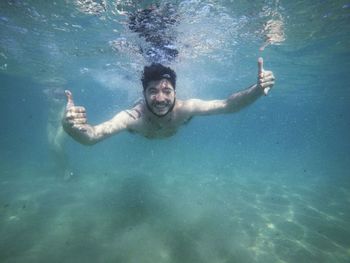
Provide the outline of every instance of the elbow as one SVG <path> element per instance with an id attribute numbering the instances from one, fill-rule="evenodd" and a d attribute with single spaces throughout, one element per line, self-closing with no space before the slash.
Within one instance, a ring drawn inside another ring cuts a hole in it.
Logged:
<path id="1" fill-rule="evenodd" d="M 78 136 L 75 134 L 68 133 L 72 139 L 82 145 L 87 146 L 91 146 L 95 145 L 98 141 L 90 139 L 91 138 L 87 138 L 80 135 L 81 136 Z"/>
<path id="2" fill-rule="evenodd" d="M 233 97 L 228 98 L 230 99 L 225 100 L 225 108 L 224 106 L 225 112 L 223 113 L 233 113 L 238 112 L 241 108 L 241 107 Z"/>
<path id="3" fill-rule="evenodd" d="M 77 137 L 73 137 L 76 141 L 85 146 L 92 146 L 96 144 L 103 139 L 101 137 L 100 139 L 93 136 L 88 136 L 88 134 L 84 133 Z"/>
<path id="4" fill-rule="evenodd" d="M 65 132 L 73 139 L 77 142 L 85 146 L 90 146 L 94 145 L 98 142 L 100 141 L 93 136 L 87 131 L 82 132 L 74 129 L 64 128 Z"/>
<path id="5" fill-rule="evenodd" d="M 85 146 L 91 146 L 95 145 L 98 141 L 94 140 L 77 140 L 79 143 Z"/>

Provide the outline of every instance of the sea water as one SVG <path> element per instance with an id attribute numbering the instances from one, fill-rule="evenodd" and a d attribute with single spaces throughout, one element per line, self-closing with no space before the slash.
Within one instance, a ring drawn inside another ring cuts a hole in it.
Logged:
<path id="1" fill-rule="evenodd" d="M 62 132 L 60 121 L 65 102 L 63 89 L 71 89 L 76 104 L 86 106 L 89 123 L 97 124 L 109 119 L 121 110 L 129 108 L 142 96 L 140 79 L 143 66 L 149 62 L 139 50 L 149 44 L 129 29 L 127 14 L 157 4 L 164 8 L 165 3 L 157 1 L 66 1 L 2 0 L 0 4 L 0 112 L 1 116 L 0 143 L 0 262 L 167 262 L 171 263 L 218 262 L 337 262 L 350 262 L 350 183 L 349 174 L 350 152 L 349 89 L 350 5 L 348 1 L 194 1 L 171 1 L 178 14 L 177 23 L 166 32 L 174 35 L 178 57 L 167 64 L 178 73 L 177 94 L 179 99 L 199 98 L 205 100 L 222 99 L 255 83 L 257 76 L 257 58 L 263 56 L 265 69 L 274 71 L 277 82 L 271 91 L 252 105 L 235 114 L 195 118 L 169 139 L 151 140 L 125 132 L 92 146 L 82 146 Z M 274 28 L 269 28 L 271 22 L 277 21 Z"/>

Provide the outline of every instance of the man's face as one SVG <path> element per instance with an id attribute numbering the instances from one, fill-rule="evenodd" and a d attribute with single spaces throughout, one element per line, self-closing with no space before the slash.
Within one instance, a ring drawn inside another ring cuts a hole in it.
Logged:
<path id="1" fill-rule="evenodd" d="M 149 82 L 144 92 L 144 96 L 149 110 L 154 114 L 160 117 L 164 116 L 172 110 L 174 106 L 175 100 L 175 96 L 176 94 L 174 88 L 170 82 L 166 79 L 161 79 L 163 80 Z"/>

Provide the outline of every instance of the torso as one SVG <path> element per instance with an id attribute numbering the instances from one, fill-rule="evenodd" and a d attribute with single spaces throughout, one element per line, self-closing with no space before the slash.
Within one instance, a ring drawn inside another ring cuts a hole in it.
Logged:
<path id="1" fill-rule="evenodd" d="M 191 117 L 182 110 L 183 101 L 177 101 L 173 110 L 163 117 L 158 117 L 149 112 L 143 100 L 132 109 L 128 111 L 129 115 L 133 117 L 133 121 L 128 125 L 129 131 L 138 133 L 148 138 L 164 138 L 172 136 L 176 133 L 180 126 L 188 122 Z"/>

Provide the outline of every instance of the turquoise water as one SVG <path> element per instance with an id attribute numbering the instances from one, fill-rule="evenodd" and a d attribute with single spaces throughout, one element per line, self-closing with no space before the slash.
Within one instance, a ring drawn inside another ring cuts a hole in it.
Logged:
<path id="1" fill-rule="evenodd" d="M 266 68 L 273 71 L 277 79 L 273 90 L 250 107 L 235 114 L 195 118 L 169 139 L 151 140 L 133 134 L 123 133 L 90 147 L 80 145 L 60 131 L 60 115 L 65 103 L 62 91 L 68 88 L 73 92 L 76 103 L 86 106 L 90 123 L 96 124 L 110 118 L 117 112 L 131 106 L 141 95 L 140 73 L 147 61 L 138 50 L 148 44 L 128 29 L 126 16 L 121 13 L 148 7 L 153 1 L 49 1 L 5 0 L 0 2 L 0 112 L 2 121 L 0 143 L 0 262 L 182 262 L 239 262 L 332 262 L 344 263 L 350 261 L 350 182 L 348 168 L 350 161 L 350 122 L 348 117 L 350 96 L 348 81 L 350 70 L 350 1 L 173 1 L 180 18 L 169 34 L 175 34 L 179 57 L 169 64 L 178 74 L 177 95 L 183 99 L 195 97 L 205 99 L 223 98 L 254 83 L 257 72 L 257 57 L 263 56 Z M 267 46 L 264 51 L 258 51 L 264 41 L 263 25 L 271 19 L 282 21 L 284 39 Z"/>

